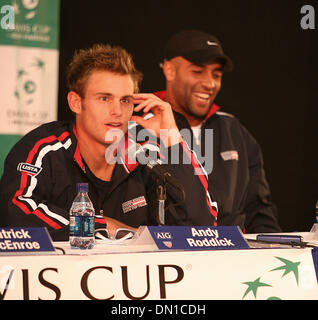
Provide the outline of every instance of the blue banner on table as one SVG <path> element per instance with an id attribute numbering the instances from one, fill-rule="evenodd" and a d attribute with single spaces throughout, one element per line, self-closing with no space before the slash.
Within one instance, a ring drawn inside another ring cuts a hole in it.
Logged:
<path id="1" fill-rule="evenodd" d="M 249 246 L 243 236 L 239 227 L 233 226 L 211 227 L 213 226 L 167 226 L 161 227 L 149 226 L 148 229 L 158 248 L 164 250 L 170 249 L 175 250 L 225 250 L 248 249 Z"/>
<path id="2" fill-rule="evenodd" d="M 52 241 L 46 228 L 34 228 L 16 227 L 12 228 L 9 227 L 5 228 L 0 228 L 0 255 L 13 254 L 35 254 L 52 253 L 56 251 L 52 243 Z"/>

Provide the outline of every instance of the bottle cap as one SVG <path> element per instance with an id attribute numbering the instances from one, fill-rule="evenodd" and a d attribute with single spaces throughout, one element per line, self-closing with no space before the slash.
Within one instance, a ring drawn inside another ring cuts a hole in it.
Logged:
<path id="1" fill-rule="evenodd" d="M 80 192 L 88 192 L 88 183 L 77 183 L 77 193 Z"/>

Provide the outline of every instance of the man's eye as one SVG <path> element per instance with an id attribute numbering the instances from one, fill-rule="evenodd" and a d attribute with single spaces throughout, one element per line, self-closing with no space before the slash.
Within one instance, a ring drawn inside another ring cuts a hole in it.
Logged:
<path id="1" fill-rule="evenodd" d="M 197 74 L 201 74 L 203 72 L 200 70 L 192 70 L 193 73 Z"/>
<path id="2" fill-rule="evenodd" d="M 102 101 L 106 102 L 110 100 L 110 98 L 106 96 L 101 96 L 99 99 Z"/>
<path id="3" fill-rule="evenodd" d="M 121 100 L 122 103 L 128 105 L 129 105 L 133 104 L 132 99 L 129 98 L 125 98 Z"/>
<path id="4" fill-rule="evenodd" d="M 219 79 L 223 78 L 222 77 L 222 74 L 214 74 L 214 78 Z"/>

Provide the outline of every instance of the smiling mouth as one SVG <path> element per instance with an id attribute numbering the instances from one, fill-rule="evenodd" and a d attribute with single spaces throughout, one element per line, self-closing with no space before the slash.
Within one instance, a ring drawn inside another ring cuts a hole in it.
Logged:
<path id="1" fill-rule="evenodd" d="M 196 98 L 200 101 L 204 102 L 208 102 L 210 100 L 211 96 L 211 94 L 203 93 L 195 93 L 193 94 L 195 98 Z"/>

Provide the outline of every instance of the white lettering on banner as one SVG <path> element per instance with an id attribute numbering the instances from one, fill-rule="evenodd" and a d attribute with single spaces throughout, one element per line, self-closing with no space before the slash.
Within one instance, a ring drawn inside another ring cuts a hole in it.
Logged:
<path id="1" fill-rule="evenodd" d="M 34 250 L 32 249 L 39 250 L 40 248 L 40 243 L 36 241 L 28 241 L 28 240 L 33 238 L 29 235 L 29 231 L 22 228 L 19 230 L 12 230 L 14 229 L 7 230 L 1 229 L 0 232 L 0 239 L 4 239 L 0 241 L 0 250 Z M 27 241 L 19 241 L 21 239 L 25 239 Z M 20 239 L 17 241 L 11 240 L 12 239 Z"/>
<path id="2" fill-rule="evenodd" d="M 159 239 L 172 239 L 172 236 L 170 232 L 155 232 L 156 238 Z"/>
<path id="3" fill-rule="evenodd" d="M 4 240 L 6 241 L 0 241 L 0 250 L 22 250 L 26 249 L 30 250 L 34 249 L 38 250 L 40 249 L 40 245 L 39 243 L 35 241 L 31 242 L 19 242 L 8 240 Z"/>
<path id="4" fill-rule="evenodd" d="M 201 229 L 191 228 L 192 235 L 193 237 L 198 236 L 202 237 L 203 236 L 209 236 L 218 238 L 219 237 L 218 230 L 214 230 L 210 228 L 205 229 Z"/>
<path id="5" fill-rule="evenodd" d="M 191 247 L 204 247 L 227 246 L 235 246 L 232 242 L 232 240 L 227 238 L 220 239 L 210 238 L 212 239 L 205 238 L 201 240 L 197 239 L 197 240 L 190 238 L 186 238 L 186 239 L 188 243 Z"/>
<path id="6" fill-rule="evenodd" d="M 7 231 L 3 229 L 0 232 L 0 239 L 13 239 L 11 238 L 18 239 L 31 239 L 31 236 L 29 235 L 29 231 L 22 229 L 15 231 L 12 229 L 11 229 L 8 231 Z"/>
<path id="7" fill-rule="evenodd" d="M 219 239 L 219 234 L 218 230 L 209 228 L 205 229 L 198 229 L 193 227 L 192 229 L 191 227 L 191 232 L 193 237 L 206 237 L 208 236 L 213 237 L 209 239 L 207 238 L 200 239 L 186 238 L 186 240 L 190 246 L 191 247 L 212 247 L 223 246 L 221 247 L 230 246 L 235 246 L 235 244 L 233 244 L 232 240 L 227 238 Z"/>

